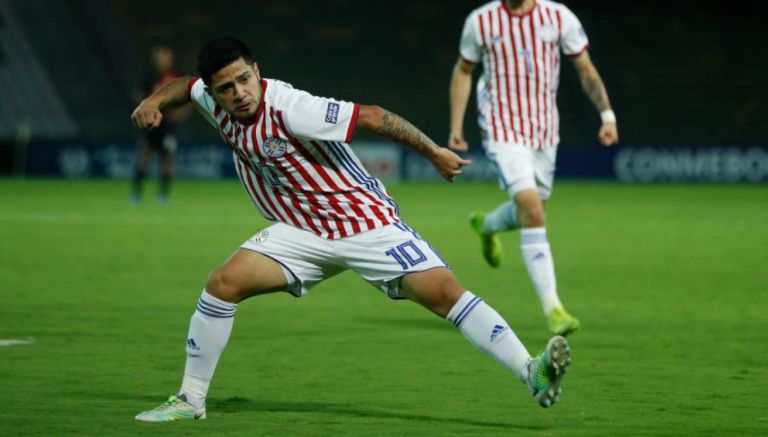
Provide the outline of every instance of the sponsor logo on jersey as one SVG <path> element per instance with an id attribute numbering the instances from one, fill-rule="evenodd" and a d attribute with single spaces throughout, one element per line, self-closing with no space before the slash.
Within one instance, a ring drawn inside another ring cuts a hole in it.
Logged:
<path id="1" fill-rule="evenodd" d="M 268 239 L 269 235 L 268 231 L 264 230 L 262 230 L 248 240 L 255 244 L 259 244 L 264 242 Z"/>
<path id="2" fill-rule="evenodd" d="M 490 337 L 490 341 L 493 342 L 503 333 L 508 329 L 508 327 L 500 325 L 495 325 L 493 329 Z"/>
<path id="3" fill-rule="evenodd" d="M 340 107 L 338 103 L 333 102 L 329 102 L 328 105 L 326 114 L 325 118 L 325 122 L 335 124 L 337 123 Z"/>
<path id="4" fill-rule="evenodd" d="M 263 142 L 262 148 L 265 154 L 273 158 L 277 158 L 283 156 L 286 152 L 288 148 L 287 144 L 283 140 L 279 138 L 269 137 Z"/>

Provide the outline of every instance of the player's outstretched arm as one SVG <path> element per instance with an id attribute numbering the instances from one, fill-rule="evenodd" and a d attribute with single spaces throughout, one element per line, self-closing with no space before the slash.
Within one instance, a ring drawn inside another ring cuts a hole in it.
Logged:
<path id="1" fill-rule="evenodd" d="M 615 114 L 613 113 L 605 86 L 587 51 L 571 59 L 578 72 L 583 89 L 592 102 L 595 107 L 600 113 L 603 122 L 598 135 L 601 143 L 605 146 L 610 146 L 618 143 L 619 138 Z"/>
<path id="2" fill-rule="evenodd" d="M 403 144 L 430 160 L 441 175 L 447 180 L 452 182 L 454 178 L 462 173 L 461 168 L 471 162 L 461 158 L 450 150 L 439 146 L 411 123 L 399 116 L 376 105 L 360 105 L 357 127 L 377 134 L 383 137 Z"/>
<path id="3" fill-rule="evenodd" d="M 450 131 L 448 148 L 458 151 L 464 151 L 468 150 L 468 145 L 464 137 L 463 130 L 463 125 L 468 101 L 471 91 L 472 75 L 475 65 L 459 57 L 453 69 L 452 75 L 449 88 L 450 110 Z"/>
<path id="4" fill-rule="evenodd" d="M 157 127 L 161 124 L 163 117 L 162 110 L 168 108 L 182 105 L 190 102 L 189 91 L 189 81 L 192 79 L 188 77 L 183 77 L 168 82 L 148 97 L 141 101 L 130 117 L 136 127 L 143 129 L 152 129 Z"/>

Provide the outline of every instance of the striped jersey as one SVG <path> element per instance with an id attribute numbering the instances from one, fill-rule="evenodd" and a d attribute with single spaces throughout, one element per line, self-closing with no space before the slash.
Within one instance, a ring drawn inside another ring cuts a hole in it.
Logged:
<path id="1" fill-rule="evenodd" d="M 279 80 L 261 79 L 262 99 L 256 117 L 250 122 L 236 120 L 223 110 L 206 91 L 202 79 L 191 80 L 190 97 L 206 120 L 214 126 L 232 152 L 236 171 L 245 190 L 260 213 L 270 221 L 279 221 L 311 232 L 323 238 L 338 239 L 377 228 L 400 221 L 398 206 L 386 191 L 382 183 L 367 172 L 349 146 L 354 132 L 359 111 L 357 104 L 314 96 Z"/>
<path id="2" fill-rule="evenodd" d="M 577 56 L 589 48 L 588 38 L 578 19 L 565 5 L 547 0 L 535 0 L 533 9 L 524 14 L 515 14 L 509 11 L 503 1 L 493 1 L 473 11 L 466 20 L 460 42 L 460 55 L 466 61 L 472 63 L 483 63 L 483 74 L 477 86 L 479 121 L 485 137 L 495 142 L 514 143 L 538 149 L 556 146 L 559 142 L 559 117 L 556 105 L 556 94 L 559 83 L 560 51 L 569 56 Z"/>

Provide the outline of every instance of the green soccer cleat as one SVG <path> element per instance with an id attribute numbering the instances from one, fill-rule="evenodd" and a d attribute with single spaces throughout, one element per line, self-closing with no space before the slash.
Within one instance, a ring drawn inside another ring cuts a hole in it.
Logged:
<path id="1" fill-rule="evenodd" d="M 556 335 L 566 336 L 580 329 L 580 321 L 570 314 L 561 306 L 553 309 L 547 317 L 549 330 Z"/>
<path id="2" fill-rule="evenodd" d="M 484 231 L 484 226 L 485 214 L 477 212 L 470 213 L 470 225 L 480 238 L 483 257 L 490 266 L 496 268 L 500 265 L 502 254 L 502 247 L 500 239 L 496 233 L 489 233 Z"/>
<path id="3" fill-rule="evenodd" d="M 548 342 L 544 352 L 533 358 L 528 364 L 528 385 L 537 403 L 544 408 L 547 408 L 559 401 L 561 390 L 561 384 L 568 367 L 571 363 L 571 358 L 570 349 L 566 339 L 561 336 L 554 336 Z"/>
<path id="4" fill-rule="evenodd" d="M 140 413 L 135 417 L 136 420 L 146 422 L 164 422 L 180 420 L 185 420 L 206 419 L 206 412 L 205 408 L 196 408 L 186 402 L 186 398 L 183 394 L 178 396 L 172 396 L 163 404 L 151 410 Z"/>

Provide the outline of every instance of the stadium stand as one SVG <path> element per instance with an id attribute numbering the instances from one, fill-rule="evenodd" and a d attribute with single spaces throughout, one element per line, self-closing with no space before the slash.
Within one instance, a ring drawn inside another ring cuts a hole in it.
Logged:
<path id="1" fill-rule="evenodd" d="M 68 137 L 78 133 L 74 122 L 49 75 L 27 39 L 27 33 L 15 16 L 11 2 L 4 0 L 0 2 L 0 16 L 3 24 L 0 28 L 0 87 L 3 91 L 3 97 L 0 101 L 0 138 L 14 138 L 18 135 L 25 135 L 25 130 L 37 137 L 47 138 Z M 43 115 L 45 116 L 45 123 L 34 122 Z"/>
<path id="2" fill-rule="evenodd" d="M 134 134 L 126 116 L 132 108 L 131 89 L 141 75 L 143 55 L 155 42 L 167 43 L 177 50 L 179 70 L 193 74 L 195 52 L 204 40 L 227 33 L 240 36 L 251 44 L 265 76 L 281 78 L 311 92 L 368 103 L 377 103 L 412 118 L 429 134 L 441 141 L 447 133 L 448 106 L 446 89 L 457 50 L 458 38 L 467 10 L 482 3 L 453 0 L 438 2 L 336 0 L 325 2 L 282 1 L 278 2 L 216 2 L 189 0 L 181 7 L 174 3 L 145 0 L 75 0 L 64 2 L 37 0 L 1 0 L 5 10 L 12 9 L 75 123 L 77 136 L 95 139 L 130 139 Z M 714 145 L 743 144 L 768 137 L 768 127 L 764 115 L 768 109 L 768 85 L 763 78 L 768 58 L 756 54 L 768 43 L 761 19 L 768 10 L 768 2 L 733 1 L 725 9 L 719 1 L 701 0 L 694 9 L 688 4 L 669 3 L 660 8 L 654 3 L 623 0 L 607 3 L 594 0 L 565 1 L 579 15 L 593 43 L 590 51 L 604 77 L 622 126 L 622 140 L 636 144 L 673 145 L 709 144 Z M 597 117 L 580 88 L 577 76 L 565 61 L 559 98 L 564 146 L 594 145 Z M 214 138 L 197 117 L 181 131 L 181 140 Z M 478 138 L 471 107 L 466 136 Z M 6 46 L 6 58 L 13 55 Z"/>

